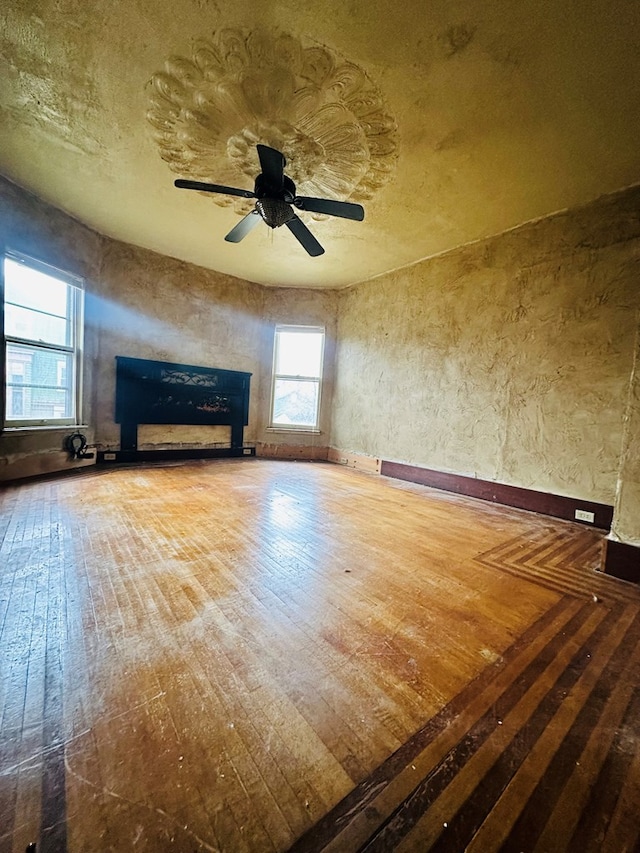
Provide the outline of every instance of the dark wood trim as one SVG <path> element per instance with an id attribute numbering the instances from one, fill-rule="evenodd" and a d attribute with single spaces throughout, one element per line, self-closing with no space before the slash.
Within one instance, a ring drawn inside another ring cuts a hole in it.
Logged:
<path id="1" fill-rule="evenodd" d="M 391 462 L 383 460 L 381 464 L 381 475 L 416 483 L 459 494 L 576 522 L 575 511 L 579 509 L 594 513 L 594 523 L 580 522 L 592 527 L 609 530 L 611 526 L 613 515 L 613 506 L 528 489 L 400 463 Z"/>
<path id="2" fill-rule="evenodd" d="M 640 547 L 626 543 L 610 540 L 605 540 L 604 572 L 621 579 L 635 583 L 640 583 Z"/>
<path id="3" fill-rule="evenodd" d="M 218 458 L 245 457 L 255 457 L 255 447 L 227 447 L 225 448 L 177 449 L 157 450 L 128 450 L 98 451 L 97 456 L 97 464 L 111 464 L 137 462 L 148 462 L 172 460 L 188 460 Z"/>
<path id="4" fill-rule="evenodd" d="M 121 432 L 120 445 L 122 451 L 136 451 L 138 444 L 138 423 L 122 422 L 120 429 Z"/>

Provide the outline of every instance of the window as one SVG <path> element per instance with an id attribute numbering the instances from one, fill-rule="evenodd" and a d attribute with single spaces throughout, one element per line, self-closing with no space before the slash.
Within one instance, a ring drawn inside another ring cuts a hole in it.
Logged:
<path id="1" fill-rule="evenodd" d="M 275 334 L 271 421 L 271 428 L 310 430 L 317 430 L 319 425 L 320 391 L 324 345 L 324 329 L 316 327 L 296 326 L 277 326 Z"/>
<path id="2" fill-rule="evenodd" d="M 82 309 L 82 282 L 73 276 L 27 257 L 11 254 L 4 257 L 3 272 L 4 296 L 5 394 L 5 427 L 76 424 L 79 408 L 79 363 Z"/>

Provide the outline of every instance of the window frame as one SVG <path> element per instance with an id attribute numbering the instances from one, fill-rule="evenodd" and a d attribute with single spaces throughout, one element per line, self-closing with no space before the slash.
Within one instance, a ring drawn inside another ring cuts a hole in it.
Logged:
<path id="1" fill-rule="evenodd" d="M 75 426 L 80 425 L 82 408 L 82 379 L 84 311 L 84 281 L 81 277 L 21 252 L 7 249 L 0 254 L 0 300 L 2 339 L 3 382 L 2 397 L 2 430 L 49 428 Z M 70 289 L 68 295 L 70 316 L 65 318 L 69 325 L 71 339 L 69 344 L 44 343 L 40 341 L 7 333 L 5 319 L 6 296 L 5 277 L 5 259 L 16 263 L 65 283 Z M 8 369 L 8 348 L 10 344 L 26 346 L 48 352 L 61 353 L 71 356 L 72 379 L 69 385 L 73 410 L 69 417 L 51 418 L 8 418 L 8 395 L 13 386 L 9 384 Z"/>
<path id="2" fill-rule="evenodd" d="M 322 391 L 326 337 L 326 330 L 324 326 L 277 324 L 274 331 L 271 391 L 270 401 L 269 430 L 274 431 L 305 433 L 319 433 L 322 397 Z M 274 421 L 275 390 L 277 380 L 283 380 L 303 382 L 316 382 L 318 390 L 317 394 L 316 419 L 313 425 L 282 424 Z M 321 334 L 321 346 L 319 364 L 319 371 L 317 376 L 279 374 L 276 369 L 278 358 L 279 334 L 288 333 Z"/>

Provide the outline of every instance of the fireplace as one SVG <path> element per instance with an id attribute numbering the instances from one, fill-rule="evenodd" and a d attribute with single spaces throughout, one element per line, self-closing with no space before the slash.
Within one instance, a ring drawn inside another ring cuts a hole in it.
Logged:
<path id="1" fill-rule="evenodd" d="M 245 448 L 243 434 L 248 418 L 250 383 L 251 374 L 240 371 L 116 356 L 116 383 L 115 422 L 120 424 L 121 440 L 119 452 L 100 454 L 104 461 L 131 461 L 169 456 L 176 458 L 253 455 L 253 448 Z M 195 451 L 178 450 L 138 451 L 138 426 L 142 424 L 191 425 L 228 425 L 231 429 L 230 447 L 203 448 Z"/>

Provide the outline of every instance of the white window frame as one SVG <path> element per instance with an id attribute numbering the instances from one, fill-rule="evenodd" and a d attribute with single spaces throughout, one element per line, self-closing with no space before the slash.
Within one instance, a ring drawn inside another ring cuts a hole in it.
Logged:
<path id="1" fill-rule="evenodd" d="M 275 328 L 273 351 L 273 359 L 269 427 L 271 431 L 320 433 L 320 418 L 322 395 L 322 383 L 326 334 L 325 328 L 321 326 L 291 325 L 278 324 Z M 315 423 L 311 425 L 281 424 L 274 421 L 275 387 L 278 379 L 303 382 L 316 382 L 318 387 Z M 319 370 L 318 376 L 279 374 L 276 370 L 278 356 L 279 334 L 288 332 L 299 333 L 322 334 L 322 340 Z"/>
<path id="2" fill-rule="evenodd" d="M 84 318 L 84 280 L 79 277 L 30 256 L 11 250 L 7 250 L 0 254 L 0 292 L 2 312 L 2 356 L 4 360 L 3 383 L 3 426 L 5 430 L 28 428 L 80 425 L 81 421 L 82 393 L 81 383 L 82 369 L 82 353 Z M 70 314 L 71 340 L 69 345 L 46 344 L 37 340 L 7 334 L 4 320 L 5 298 L 5 258 L 64 282 L 70 287 Z M 9 385 L 7 354 L 9 344 L 24 345 L 41 349 L 48 352 L 58 352 L 71 355 L 72 373 L 71 385 L 73 410 L 71 416 L 34 419 L 25 418 L 15 419 L 8 419 L 7 399 L 9 390 L 12 386 Z"/>

